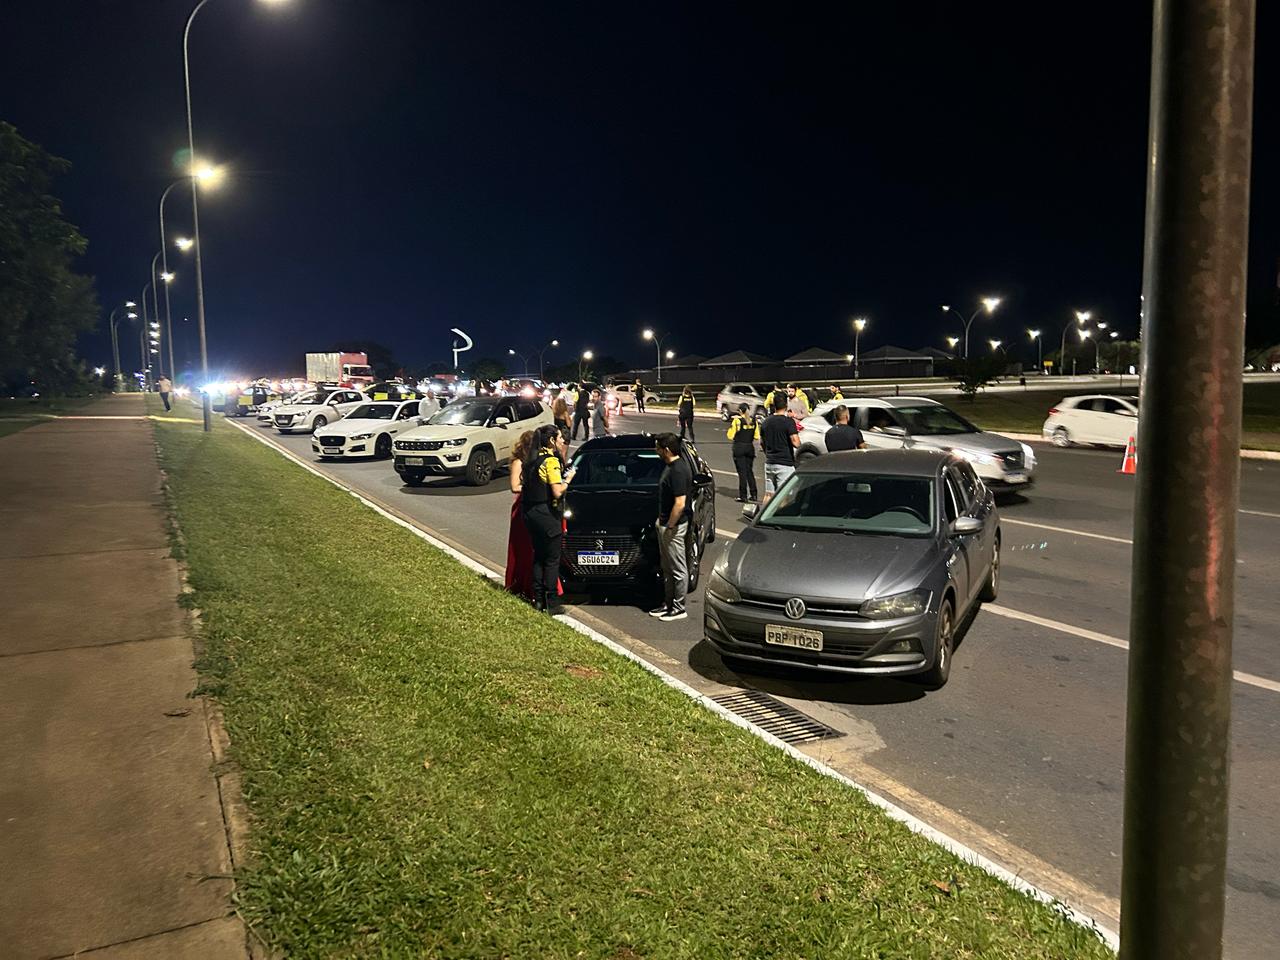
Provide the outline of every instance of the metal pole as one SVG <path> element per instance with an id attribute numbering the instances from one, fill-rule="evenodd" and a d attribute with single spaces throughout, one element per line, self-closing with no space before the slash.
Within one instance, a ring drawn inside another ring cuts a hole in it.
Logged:
<path id="1" fill-rule="evenodd" d="M 1255 6 L 1254 0 L 1155 0 L 1144 275 L 1145 316 L 1133 564 L 1128 687 L 1121 937 L 1122 960 L 1214 960 L 1221 957 L 1226 867 L 1235 544 L 1238 497 Z M 1192 414 L 1204 429 L 1184 430 Z"/>
<path id="2" fill-rule="evenodd" d="M 190 14 L 184 31 L 183 42 L 183 62 L 189 144 L 190 178 L 192 202 L 194 257 L 198 331 L 200 349 L 202 384 L 207 384 L 209 379 L 202 267 L 201 244 L 198 215 L 198 194 L 195 170 L 196 157 L 194 143 L 189 62 L 189 34 L 195 17 L 208 0 L 200 0 Z M 202 389 L 203 427 L 207 433 L 211 428 L 211 397 Z"/>
<path id="3" fill-rule="evenodd" d="M 115 384 L 116 390 L 120 390 L 121 380 L 121 368 L 119 350 L 118 336 L 116 324 L 116 315 L 119 311 L 119 307 L 115 307 L 112 311 L 109 317 L 109 324 L 115 373 Z"/>
<path id="4" fill-rule="evenodd" d="M 146 309 L 147 291 L 152 287 L 150 282 L 142 288 L 141 299 L 141 323 L 139 328 L 142 383 L 144 393 L 148 386 L 150 378 L 149 371 L 150 363 L 147 348 L 147 333 L 149 329 L 149 322 Z"/>
<path id="5" fill-rule="evenodd" d="M 159 219 L 160 241 L 163 271 L 166 275 L 169 273 L 167 265 L 167 247 L 165 231 L 164 205 L 168 195 L 174 187 L 187 182 L 179 179 L 170 184 L 162 193 L 159 204 Z M 168 351 L 169 367 L 169 374 L 172 379 L 176 379 L 176 367 L 174 361 L 169 285 L 166 281 L 164 289 L 166 302 L 165 319 L 165 337 Z"/>
<path id="6" fill-rule="evenodd" d="M 854 378 L 855 380 L 859 379 L 860 359 L 859 348 L 860 332 L 855 326 L 855 344 L 854 367 Z"/>
<path id="7" fill-rule="evenodd" d="M 158 327 L 160 321 L 158 305 L 158 298 L 159 284 L 163 282 L 157 275 L 157 265 L 163 253 L 163 245 L 161 250 L 154 256 L 151 269 L 154 316 L 155 321 Z M 163 351 L 158 349 L 157 356 L 157 365 L 160 375 L 164 376 Z M 156 339 L 161 340 L 159 334 Z M 172 370 L 169 375 L 172 376 Z"/>

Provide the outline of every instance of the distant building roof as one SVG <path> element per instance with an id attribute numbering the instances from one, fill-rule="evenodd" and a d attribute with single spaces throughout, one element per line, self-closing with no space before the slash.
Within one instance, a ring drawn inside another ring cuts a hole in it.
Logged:
<path id="1" fill-rule="evenodd" d="M 664 368 L 668 367 L 672 368 L 683 367 L 697 367 L 708 359 L 704 356 L 693 354 L 678 356 L 671 360 L 667 361 L 663 364 Z"/>
<path id="2" fill-rule="evenodd" d="M 921 360 L 933 359 L 930 354 L 910 350 L 890 345 L 885 345 L 869 351 L 861 351 L 860 360 L 900 361 Z"/>
<path id="3" fill-rule="evenodd" d="M 923 348 L 920 352 L 935 359 L 950 360 L 957 359 L 953 352 L 930 346 Z"/>
<path id="4" fill-rule="evenodd" d="M 832 351 L 817 347 L 811 347 L 784 359 L 784 365 L 829 365 L 835 363 L 846 363 L 848 355 L 836 353 Z"/>
<path id="5" fill-rule="evenodd" d="M 762 355 L 742 350 L 736 350 L 702 362 L 698 366 L 707 367 L 733 367 L 776 364 L 776 360 Z"/>

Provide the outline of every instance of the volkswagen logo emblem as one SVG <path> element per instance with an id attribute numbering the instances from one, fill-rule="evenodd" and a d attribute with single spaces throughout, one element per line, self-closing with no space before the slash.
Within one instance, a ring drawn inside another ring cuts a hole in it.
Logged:
<path id="1" fill-rule="evenodd" d="M 603 550 L 605 544 L 603 539 L 596 539 L 594 542 L 597 550 Z"/>
<path id="2" fill-rule="evenodd" d="M 806 612 L 806 606 L 803 600 L 799 598 L 792 598 L 786 601 L 784 608 L 784 612 L 790 619 L 799 620 L 805 616 Z"/>

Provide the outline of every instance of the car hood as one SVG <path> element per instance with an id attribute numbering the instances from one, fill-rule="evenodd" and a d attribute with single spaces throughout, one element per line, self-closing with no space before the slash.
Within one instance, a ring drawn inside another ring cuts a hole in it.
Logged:
<path id="1" fill-rule="evenodd" d="M 910 438 L 914 445 L 943 450 L 958 449 L 978 453 L 1005 452 L 1022 450 L 1019 442 L 998 434 L 983 432 L 942 435 L 914 435 Z"/>
<path id="2" fill-rule="evenodd" d="M 401 433 L 396 437 L 397 441 L 412 440 L 448 440 L 462 437 L 471 438 L 475 436 L 478 431 L 485 428 L 455 425 L 418 426 Z"/>
<path id="3" fill-rule="evenodd" d="M 598 490 L 574 489 L 571 485 L 564 498 L 567 522 L 571 532 L 634 532 L 653 525 L 658 517 L 658 502 L 657 487 L 622 490 Z"/>
<path id="4" fill-rule="evenodd" d="M 379 419 L 351 419 L 345 418 L 329 424 L 324 429 L 326 434 L 347 436 L 367 432 L 372 432 L 394 421 Z"/>
<path id="5" fill-rule="evenodd" d="M 305 413 L 309 413 L 323 409 L 330 408 L 328 404 L 283 404 L 272 409 L 272 414 L 279 415 Z"/>
<path id="6" fill-rule="evenodd" d="M 804 532 L 752 526 L 746 529 L 727 550 L 727 578 L 745 594 L 781 600 L 797 596 L 816 602 L 852 603 L 918 588 L 924 581 L 938 554 L 935 536 L 921 538 Z"/>

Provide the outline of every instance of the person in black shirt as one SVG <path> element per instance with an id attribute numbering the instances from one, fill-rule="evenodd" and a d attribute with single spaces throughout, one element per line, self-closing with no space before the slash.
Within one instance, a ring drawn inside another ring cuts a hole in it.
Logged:
<path id="1" fill-rule="evenodd" d="M 591 391 L 586 384 L 579 384 L 574 409 L 574 417 L 571 436 L 573 440 L 577 439 L 579 424 L 583 429 L 584 439 L 589 439 L 591 434 L 590 422 L 591 410 Z"/>
<path id="2" fill-rule="evenodd" d="M 642 414 L 645 413 L 645 389 L 643 384 L 638 377 L 634 383 L 633 390 L 638 413 Z"/>
<path id="3" fill-rule="evenodd" d="M 760 428 L 756 418 L 749 413 L 750 407 L 744 403 L 739 406 L 739 413 L 733 417 L 727 435 L 732 442 L 732 454 L 739 481 L 738 502 L 756 502 L 758 498 L 756 480 L 754 472 L 755 444 L 760 438 Z"/>
<path id="4" fill-rule="evenodd" d="M 684 440 L 687 428 L 689 440 L 695 440 L 693 427 L 694 409 L 694 398 L 690 387 L 686 386 L 683 390 L 679 399 L 678 408 L 678 416 L 680 432 L 679 439 Z"/>
<path id="5" fill-rule="evenodd" d="M 688 587 L 688 552 L 694 494 L 692 470 L 681 453 L 683 442 L 673 434 L 665 433 L 656 438 L 654 447 L 666 466 L 658 484 L 658 517 L 656 523 L 664 585 L 664 605 L 650 611 L 650 615 L 669 622 L 686 619 L 685 603 Z"/>
<path id="6" fill-rule="evenodd" d="M 782 484 L 795 470 L 795 451 L 799 444 L 799 432 L 794 418 L 787 414 L 788 398 L 785 393 L 777 392 L 773 399 L 773 414 L 765 419 L 760 427 L 761 446 L 765 455 L 765 490 L 764 503 L 768 503 L 773 495 Z"/>
<path id="7" fill-rule="evenodd" d="M 831 453 L 847 450 L 861 449 L 867 446 L 859 429 L 850 424 L 850 412 L 847 406 L 840 404 L 834 410 L 835 424 L 826 432 L 825 439 L 827 451 Z"/>

